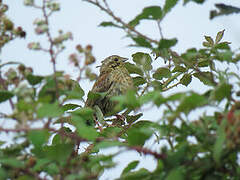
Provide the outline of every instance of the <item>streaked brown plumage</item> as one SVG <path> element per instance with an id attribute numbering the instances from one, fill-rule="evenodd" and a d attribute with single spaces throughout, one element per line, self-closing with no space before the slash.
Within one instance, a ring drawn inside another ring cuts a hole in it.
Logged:
<path id="1" fill-rule="evenodd" d="M 106 95 L 100 99 L 94 100 L 88 98 L 85 105 L 87 107 L 93 107 L 96 105 L 100 108 L 104 116 L 109 115 L 111 115 L 111 113 L 115 105 L 115 102 L 111 101 L 110 100 L 111 97 L 121 95 L 126 93 L 128 89 L 133 89 L 133 82 L 131 77 L 124 65 L 124 62 L 128 59 L 115 55 L 111 55 L 113 56 L 108 57 L 102 61 L 102 65 L 100 67 L 100 74 L 98 78 L 92 88 L 91 92 L 95 93 L 98 92 L 102 93 L 106 93 Z"/>

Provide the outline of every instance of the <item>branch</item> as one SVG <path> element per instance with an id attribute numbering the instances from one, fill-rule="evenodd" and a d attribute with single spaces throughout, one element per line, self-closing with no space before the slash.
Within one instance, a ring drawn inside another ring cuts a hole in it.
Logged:
<path id="1" fill-rule="evenodd" d="M 110 16 L 116 21 L 122 25 L 129 30 L 133 32 L 139 36 L 145 39 L 146 39 L 151 42 L 156 44 L 160 43 L 158 41 L 148 37 L 148 36 L 145 35 L 138 31 L 133 27 L 129 25 L 129 24 L 125 22 L 120 18 L 114 15 L 113 11 L 110 9 L 106 1 L 107 0 L 103 0 L 104 3 L 106 7 L 104 7 L 96 0 L 97 1 L 89 0 L 82 0 L 85 1 L 98 7 L 103 11 L 105 12 Z"/>
<path id="2" fill-rule="evenodd" d="M 167 157 L 167 155 L 165 154 L 160 154 L 156 152 L 153 152 L 152 150 L 145 148 L 144 148 L 140 146 L 132 146 L 134 147 L 129 147 L 129 149 L 135 150 L 144 154 L 147 155 L 147 154 L 152 155 L 157 159 L 166 159 Z"/>
<path id="3" fill-rule="evenodd" d="M 54 47 L 54 44 L 53 39 L 50 33 L 49 28 L 49 19 L 48 21 L 49 16 L 46 11 L 46 0 L 43 0 L 43 4 L 42 9 L 43 14 L 46 24 L 48 27 L 47 31 L 46 32 L 50 46 L 48 50 L 49 54 L 50 54 L 51 60 L 53 67 L 54 75 L 54 79 L 56 86 L 56 96 L 58 99 L 59 95 L 58 84 L 56 74 L 56 56 L 58 55 L 55 55 L 53 47 Z"/>

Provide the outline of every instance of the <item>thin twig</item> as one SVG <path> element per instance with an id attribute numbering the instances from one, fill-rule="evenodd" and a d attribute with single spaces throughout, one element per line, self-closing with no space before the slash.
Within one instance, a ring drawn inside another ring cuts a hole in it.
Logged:
<path id="1" fill-rule="evenodd" d="M 157 23 L 160 35 L 161 39 L 165 38 L 163 36 L 162 29 L 160 23 L 162 21 L 158 20 Z"/>
<path id="2" fill-rule="evenodd" d="M 54 52 L 54 48 L 53 50 L 54 44 L 53 39 L 49 30 L 49 22 L 48 18 L 49 16 L 47 15 L 46 8 L 46 0 L 43 0 L 43 4 L 42 9 L 43 14 L 46 24 L 48 27 L 47 31 L 46 32 L 50 46 L 48 51 L 50 55 L 52 64 L 53 65 L 54 79 L 56 86 L 56 96 L 58 99 L 59 95 L 58 84 L 56 74 L 57 70 L 56 69 L 56 56 Z"/>
<path id="3" fill-rule="evenodd" d="M 166 159 L 167 158 L 167 154 L 160 154 L 156 152 L 152 151 L 149 149 L 139 146 L 131 146 L 133 147 L 129 147 L 129 149 L 132 149 L 142 153 L 146 155 L 148 155 L 146 154 L 152 155 L 157 159 Z"/>
<path id="4" fill-rule="evenodd" d="M 109 15 L 116 21 L 121 24 L 126 28 L 132 32 L 133 32 L 137 35 L 145 39 L 146 39 L 151 42 L 156 44 L 160 43 L 158 41 L 151 38 L 145 35 L 138 31 L 133 27 L 129 25 L 129 24 L 125 22 L 120 18 L 114 15 L 113 11 L 110 9 L 106 1 L 104 0 L 104 3 L 106 7 L 103 7 L 98 1 L 88 0 L 82 0 L 85 1 L 98 7 L 103 11 L 105 12 Z"/>

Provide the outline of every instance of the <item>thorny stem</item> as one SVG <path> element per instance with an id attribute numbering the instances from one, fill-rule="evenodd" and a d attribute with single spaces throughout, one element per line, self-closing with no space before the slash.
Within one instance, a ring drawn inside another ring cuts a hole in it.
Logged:
<path id="1" fill-rule="evenodd" d="M 167 158 L 167 155 L 165 154 L 160 154 L 156 152 L 150 150 L 146 148 L 144 148 L 140 146 L 133 146 L 128 149 L 132 149 L 142 153 L 146 155 L 148 155 L 146 154 L 152 155 L 157 159 L 163 159 Z"/>
<path id="2" fill-rule="evenodd" d="M 195 70 L 197 72 L 203 77 L 209 80 L 210 80 L 211 84 L 212 82 L 215 87 L 217 84 L 213 79 L 211 79 L 207 76 L 201 71 L 200 70 L 198 67 L 193 66 L 190 62 L 184 61 L 184 59 L 182 59 L 182 57 L 178 55 L 175 51 L 169 50 L 171 51 L 169 51 L 171 55 L 177 57 L 180 62 L 183 63 L 187 64 L 187 65 L 191 66 L 191 68 Z"/>
<path id="3" fill-rule="evenodd" d="M 58 99 L 59 95 L 58 84 L 56 74 L 56 56 L 57 56 L 59 52 L 56 55 L 53 48 L 54 46 L 54 44 L 53 39 L 49 30 L 49 27 L 46 32 L 50 46 L 48 50 L 49 54 L 50 54 L 51 60 L 53 67 L 54 75 L 54 79 L 56 86 L 56 96 Z M 43 15 L 47 26 L 49 26 L 49 19 L 48 21 L 49 16 L 46 11 L 46 0 L 43 0 L 43 4 L 42 9 Z"/>
<path id="4" fill-rule="evenodd" d="M 89 0 L 82 0 L 85 1 L 98 7 L 103 11 L 105 12 L 113 18 L 114 20 L 123 25 L 123 27 L 124 27 L 133 32 L 137 35 L 153 43 L 158 44 L 158 41 L 151 38 L 145 35 L 138 31 L 133 27 L 129 25 L 129 24 L 125 22 L 120 18 L 116 16 L 115 15 L 111 9 L 109 7 L 106 1 L 107 0 L 103 0 L 104 3 L 106 7 L 104 7 L 96 0 L 97 1 Z"/>
<path id="5" fill-rule="evenodd" d="M 166 91 L 175 87 L 179 85 L 180 84 L 182 83 L 180 81 L 175 84 L 166 88 L 163 88 L 162 91 Z"/>
<path id="6" fill-rule="evenodd" d="M 57 130 L 53 128 L 47 127 L 49 128 L 21 128 L 15 129 L 1 128 L 0 126 L 0 131 L 8 133 L 11 132 L 18 132 L 16 133 L 23 132 L 27 132 L 36 130 L 42 130 L 46 129 L 52 132 L 57 133 L 58 133 L 63 136 L 68 137 L 72 139 L 77 141 L 78 143 L 81 142 L 87 142 L 89 141 L 83 138 L 82 138 L 75 133 L 66 133 L 63 129 Z M 168 156 L 165 154 L 160 154 L 149 149 L 139 146 L 129 146 L 126 148 L 130 149 L 135 150 L 142 153 L 146 155 L 148 155 L 148 154 L 153 156 L 157 159 L 164 159 Z M 88 152 L 91 151 L 94 146 L 94 144 L 92 144 L 86 149 L 86 153 L 90 153 Z M 96 143 L 106 140 L 104 137 L 100 137 L 96 139 Z"/>

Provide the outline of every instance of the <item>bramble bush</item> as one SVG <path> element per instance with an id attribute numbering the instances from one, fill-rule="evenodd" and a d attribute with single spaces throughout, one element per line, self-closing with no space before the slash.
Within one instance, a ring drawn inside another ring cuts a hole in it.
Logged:
<path id="1" fill-rule="evenodd" d="M 56 63 L 61 52 L 65 49 L 65 42 L 73 38 L 71 32 L 64 32 L 60 30 L 57 37 L 53 36 L 49 28 L 49 20 L 53 14 L 60 10 L 60 4 L 52 0 L 43 0 L 41 4 L 37 4 L 32 0 L 25 0 L 24 5 L 42 12 L 43 16 L 34 21 L 34 29 L 36 34 L 42 37 L 46 37 L 47 47 L 39 42 L 30 42 L 28 48 L 34 51 L 40 51 L 49 55 L 49 60 L 52 65 L 53 73 L 46 76 L 34 73 L 34 69 L 23 63 L 10 61 L 0 64 L 0 103 L 10 103 L 11 113 L 0 111 L 1 122 L 11 121 L 15 122 L 15 128 L 8 128 L 2 123 L 0 129 L 0 134 L 10 135 L 14 143 L 8 146 L 3 146 L 8 142 L 0 140 L 0 179 L 16 179 L 20 180 L 41 179 L 98 179 L 104 171 L 109 170 L 117 164 L 112 160 L 122 152 L 131 150 L 144 155 L 153 156 L 158 164 L 152 172 L 144 168 L 135 170 L 140 161 L 131 161 L 121 173 L 120 179 L 195 179 L 238 179 L 240 172 L 238 157 L 240 141 L 240 78 L 239 74 L 231 70 L 230 66 L 237 66 L 240 59 L 239 49 L 233 51 L 229 42 L 223 40 L 224 30 L 217 32 L 215 37 L 206 36 L 201 49 L 191 47 L 181 54 L 171 49 L 178 43 L 178 38 L 165 39 L 161 31 L 161 22 L 178 2 L 178 0 L 166 0 L 163 6 L 154 6 L 146 7 L 134 18 L 129 22 L 125 22 L 112 11 L 106 0 L 84 0 L 110 16 L 114 21 L 102 22 L 100 26 L 122 29 L 133 42 L 131 46 L 146 48 L 152 53 L 135 52 L 132 56 L 133 63 L 127 62 L 126 67 L 132 76 L 138 93 L 130 91 L 125 95 L 112 98 L 119 103 L 116 108 L 123 111 L 126 120 L 121 122 L 114 117 L 108 118 L 103 121 L 96 121 L 96 126 L 89 126 L 86 121 L 93 121 L 94 113 L 92 109 L 80 106 L 85 102 L 83 97 L 87 94 L 78 83 L 85 79 L 93 82 L 97 76 L 91 69 L 91 65 L 95 63 L 95 58 L 92 52 L 93 47 L 89 45 L 85 47 L 77 44 L 75 52 L 69 55 L 69 60 L 79 71 L 78 77 L 74 80 L 64 72 L 56 70 Z M 9 7 L 1 2 L 0 7 L 0 49 L 16 38 L 23 38 L 28 35 L 23 28 L 19 27 L 6 16 Z M 157 23 L 161 36 L 159 40 L 152 38 L 137 30 L 143 20 Z M 200 93 L 189 90 L 185 92 L 165 93 L 179 85 L 188 86 L 194 78 L 207 87 L 207 91 Z M 239 13 L 239 8 L 222 4 L 216 4 L 216 10 L 210 12 L 210 18 L 213 19 L 217 16 Z M 142 119 L 142 115 L 147 111 L 142 108 L 145 104 L 162 109 L 163 113 L 159 113 L 158 122 Z M 194 121 L 189 121 L 189 113 L 204 109 L 206 113 L 209 107 L 213 112 L 209 114 L 205 113 L 194 116 Z M 103 155 L 98 151 L 112 147 L 119 147 L 117 153 Z M 154 138 L 157 151 L 143 146 L 150 138 Z M 164 61 L 167 66 L 153 67 L 153 61 Z M 205 0 L 184 0 L 184 5 L 190 2 L 202 4 Z M 89 145 L 83 152 L 78 150 L 84 143 Z M 217 67 L 222 64 L 229 66 L 223 70 Z M 84 61 L 79 61 L 79 55 L 84 56 Z M 91 94 L 92 98 L 96 98 L 100 94 Z M 165 145 L 156 144 L 165 140 Z"/>

